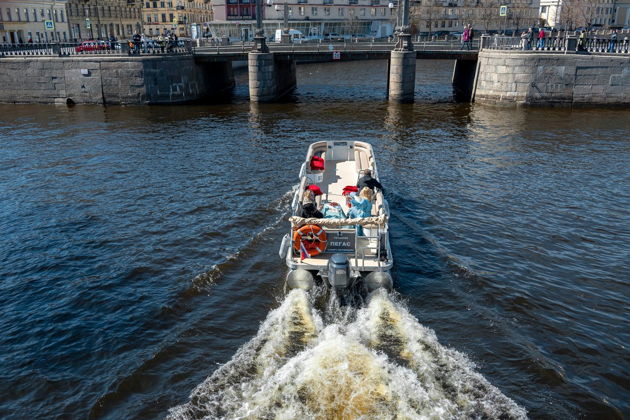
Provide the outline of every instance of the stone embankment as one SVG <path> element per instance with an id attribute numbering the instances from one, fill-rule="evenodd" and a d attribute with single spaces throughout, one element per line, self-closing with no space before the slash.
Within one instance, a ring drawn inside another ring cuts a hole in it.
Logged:
<path id="1" fill-rule="evenodd" d="M 196 64 L 192 56 L 145 56 L 141 57 L 127 56 L 100 56 L 76 57 L 34 57 L 4 58 L 0 59 L 0 102 L 5 103 L 108 104 L 168 104 L 198 100 L 233 86 L 231 66 L 216 64 L 209 66 L 201 66 Z"/>
<path id="2" fill-rule="evenodd" d="M 563 106 L 586 105 L 630 105 L 630 55 L 610 54 L 570 54 L 521 51 L 499 51 L 485 50 L 480 53 L 474 97 L 475 102 L 506 105 L 558 105 Z"/>

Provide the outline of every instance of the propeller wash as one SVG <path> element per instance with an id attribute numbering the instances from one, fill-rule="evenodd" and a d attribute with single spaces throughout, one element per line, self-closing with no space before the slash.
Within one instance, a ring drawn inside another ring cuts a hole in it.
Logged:
<path id="1" fill-rule="evenodd" d="M 363 308 L 337 307 L 335 318 L 325 321 L 322 313 L 312 307 L 313 294 L 300 289 L 291 290 L 279 308 L 270 312 L 255 337 L 238 350 L 232 359 L 217 370 L 193 391 L 188 403 L 172 408 L 168 414 L 168 419 L 263 418 L 286 419 L 343 419 L 490 418 L 515 419 L 526 418 L 526 412 L 474 370 L 474 366 L 463 354 L 440 345 L 433 331 L 423 326 L 400 304 L 396 302 L 381 288 L 370 295 Z M 331 294 L 331 302 L 336 300 L 335 294 Z"/>

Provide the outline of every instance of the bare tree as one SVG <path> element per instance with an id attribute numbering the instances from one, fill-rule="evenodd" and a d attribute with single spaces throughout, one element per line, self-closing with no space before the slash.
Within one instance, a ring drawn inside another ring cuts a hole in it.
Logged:
<path id="1" fill-rule="evenodd" d="M 565 28 L 571 30 L 580 27 L 585 27 L 590 28 L 596 15 L 596 3 L 591 0 L 564 0 L 561 5 L 561 12 L 560 20 Z"/>
<path id="2" fill-rule="evenodd" d="M 499 9 L 500 5 L 498 0 L 482 0 L 478 1 L 475 7 L 475 14 L 478 20 L 486 32 L 495 24 L 496 25 L 498 19 L 500 18 L 499 13 Z"/>
<path id="3" fill-rule="evenodd" d="M 443 4 L 444 2 L 440 0 L 422 0 L 411 8 L 410 19 L 413 26 L 415 26 L 421 32 L 426 28 L 428 30 L 430 38 L 434 27 L 437 27 L 436 23 L 440 17 L 444 17 L 445 8 Z"/>

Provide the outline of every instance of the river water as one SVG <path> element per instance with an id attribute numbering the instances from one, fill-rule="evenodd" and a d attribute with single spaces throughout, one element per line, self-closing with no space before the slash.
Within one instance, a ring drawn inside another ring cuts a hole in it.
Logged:
<path id="1" fill-rule="evenodd" d="M 448 417 L 619 418 L 630 415 L 629 247 L 630 243 L 630 111 L 609 109 L 502 109 L 451 102 L 451 62 L 418 61 L 416 105 L 390 105 L 384 100 L 386 65 L 383 61 L 298 66 L 297 95 L 283 104 L 250 105 L 243 74 L 229 104 L 164 107 L 103 107 L 0 106 L 0 229 L 0 418 L 23 418 L 335 418 Z M 309 143 L 326 139 L 357 140 L 372 142 L 390 206 L 395 292 L 391 295 L 375 294 L 363 308 L 313 305 L 314 298 L 299 292 L 283 293 L 284 266 L 277 254 L 299 168 Z"/>

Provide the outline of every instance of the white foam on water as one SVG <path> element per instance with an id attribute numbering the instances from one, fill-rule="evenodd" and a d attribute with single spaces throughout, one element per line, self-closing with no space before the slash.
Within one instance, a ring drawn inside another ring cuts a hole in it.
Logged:
<path id="1" fill-rule="evenodd" d="M 169 410 L 168 419 L 230 418 L 249 419 L 269 418 L 282 419 L 310 418 L 314 419 L 423 418 L 526 418 L 526 412 L 475 371 L 473 365 L 463 354 L 440 345 L 433 331 L 423 326 L 401 305 L 393 301 L 385 291 L 377 291 L 370 297 L 366 306 L 357 310 L 340 311 L 337 317 L 324 317 L 312 307 L 308 295 L 299 289 L 289 293 L 279 308 L 271 311 L 254 338 L 241 348 L 229 362 L 222 366 L 193 391 L 189 402 Z"/>

